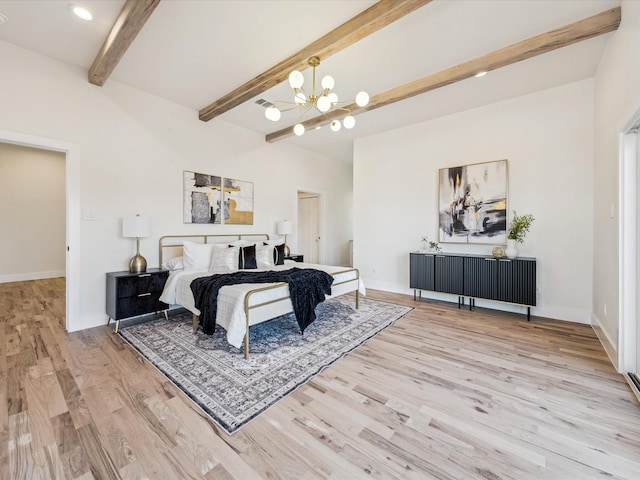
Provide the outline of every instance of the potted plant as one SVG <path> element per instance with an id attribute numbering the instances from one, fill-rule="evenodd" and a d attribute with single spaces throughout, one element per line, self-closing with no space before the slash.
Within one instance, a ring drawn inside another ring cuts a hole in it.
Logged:
<path id="1" fill-rule="evenodd" d="M 518 215 L 514 209 L 513 214 L 513 218 L 508 232 L 507 241 L 507 248 L 505 252 L 508 258 L 517 258 L 517 252 L 516 243 L 522 243 L 524 240 L 528 232 L 531 225 L 535 219 L 531 214 Z"/>

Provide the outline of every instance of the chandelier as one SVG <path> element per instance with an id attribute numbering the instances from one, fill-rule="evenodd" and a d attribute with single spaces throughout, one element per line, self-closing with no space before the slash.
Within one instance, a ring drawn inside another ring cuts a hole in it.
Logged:
<path id="1" fill-rule="evenodd" d="M 320 63 L 320 59 L 316 56 L 309 58 L 308 63 L 312 68 L 312 91 L 308 94 L 303 88 L 304 78 L 301 72 L 296 70 L 291 72 L 289 76 L 289 83 L 294 92 L 293 101 L 275 101 L 272 106 L 268 107 L 265 111 L 266 118 L 275 122 L 281 118 L 281 113 L 297 109 L 300 113 L 298 122 L 294 127 L 294 133 L 298 136 L 304 135 L 305 127 L 301 122 L 306 113 L 314 109 L 324 116 L 329 112 L 340 110 L 344 111 L 348 114 L 342 119 L 342 123 L 336 119 L 331 121 L 330 127 L 333 132 L 339 131 L 343 124 L 346 129 L 352 129 L 355 125 L 355 119 L 347 108 L 338 105 L 342 103 L 353 103 L 353 100 L 345 101 L 339 101 L 337 94 L 332 91 L 335 83 L 334 78 L 328 75 L 323 77 L 321 81 L 321 90 L 316 94 L 316 68 Z M 362 91 L 357 94 L 355 101 L 359 107 L 365 107 L 369 102 L 369 96 L 366 92 Z M 277 104 L 294 105 L 283 110 L 278 109 Z"/>

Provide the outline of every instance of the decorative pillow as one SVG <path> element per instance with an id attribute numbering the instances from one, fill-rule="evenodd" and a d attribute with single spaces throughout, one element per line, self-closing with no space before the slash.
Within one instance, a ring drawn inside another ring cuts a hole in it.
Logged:
<path id="1" fill-rule="evenodd" d="M 238 269 L 257 269 L 256 252 L 256 245 L 254 244 L 248 246 L 240 247 L 238 262 Z"/>
<path id="2" fill-rule="evenodd" d="M 258 245 L 256 247 L 256 260 L 258 268 L 264 268 L 272 266 L 275 264 L 274 259 L 274 247 L 270 245 L 266 245 L 262 246 Z"/>
<path id="3" fill-rule="evenodd" d="M 247 246 L 254 244 L 256 242 L 253 242 L 245 240 L 238 240 L 231 243 L 230 242 L 230 246 L 238 247 Z"/>
<path id="4" fill-rule="evenodd" d="M 274 248 L 274 261 L 275 265 L 280 265 L 284 264 L 284 250 L 285 244 L 280 244 L 282 245 L 275 245 Z"/>
<path id="5" fill-rule="evenodd" d="M 279 238 L 281 239 L 268 240 L 264 241 L 264 245 L 274 245 L 272 246 L 284 244 L 284 238 Z"/>
<path id="6" fill-rule="evenodd" d="M 174 257 L 164 262 L 163 261 L 162 267 L 163 269 L 172 271 L 175 270 L 182 269 L 184 268 L 183 257 L 184 256 L 177 256 L 179 257 Z"/>
<path id="7" fill-rule="evenodd" d="M 211 262 L 212 252 L 213 248 L 211 244 L 201 244 L 187 241 L 183 241 L 183 262 L 185 270 L 204 269 L 208 269 Z"/>
<path id="8" fill-rule="evenodd" d="M 224 249 L 220 248 L 214 249 L 209 270 L 212 273 L 230 273 L 238 270 L 239 247 L 230 247 L 232 248 L 225 247 Z"/>

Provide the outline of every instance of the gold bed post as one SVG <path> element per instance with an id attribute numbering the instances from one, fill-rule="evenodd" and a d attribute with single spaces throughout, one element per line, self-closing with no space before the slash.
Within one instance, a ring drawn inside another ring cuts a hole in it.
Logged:
<path id="1" fill-rule="evenodd" d="M 244 359 L 248 361 L 249 355 L 249 309 L 247 297 L 245 295 L 245 311 L 246 327 L 244 343 Z"/>
<path id="2" fill-rule="evenodd" d="M 192 314 L 192 320 L 193 332 L 195 333 L 197 331 L 198 317 L 194 314 Z"/>

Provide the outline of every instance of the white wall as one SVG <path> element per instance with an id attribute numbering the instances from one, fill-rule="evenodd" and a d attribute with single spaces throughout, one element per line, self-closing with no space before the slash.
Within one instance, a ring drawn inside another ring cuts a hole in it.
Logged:
<path id="1" fill-rule="evenodd" d="M 594 326 L 613 361 L 617 365 L 619 338 L 619 272 L 618 263 L 619 247 L 618 225 L 619 201 L 619 137 L 626 125 L 640 109 L 640 1 L 625 1 L 622 5 L 622 20 L 620 26 L 608 42 L 595 78 L 595 166 L 594 229 L 593 234 L 595 251 L 593 285 L 594 294 L 592 305 Z M 611 218 L 611 205 L 615 216 Z"/>
<path id="2" fill-rule="evenodd" d="M 538 263 L 538 305 L 531 314 L 586 323 L 590 321 L 592 283 L 593 229 L 592 215 L 593 157 L 593 80 L 585 80 L 358 140 L 354 149 L 354 212 L 355 266 L 360 268 L 367 286 L 409 294 L 409 252 L 422 248 L 421 236 L 438 239 L 437 190 L 437 171 L 441 168 L 502 159 L 508 159 L 508 210 L 534 214 L 536 219 L 526 240 L 519 248 L 521 256 L 537 257 Z M 494 245 L 442 244 L 444 251 L 489 254 Z M 478 301 L 477 305 L 524 311 L 523 307 L 515 307 L 505 304 Z M 456 297 L 431 294 L 427 296 L 457 301 Z"/>
<path id="3" fill-rule="evenodd" d="M 121 237 L 121 217 L 138 213 L 152 217 L 154 237 L 141 240 L 141 251 L 151 267 L 158 265 L 157 239 L 162 235 L 185 233 L 265 232 L 274 235 L 276 222 L 284 218 L 295 219 L 298 189 L 322 193 L 325 201 L 324 261 L 341 265 L 348 261 L 348 242 L 352 235 L 349 210 L 352 179 L 351 166 L 283 143 L 266 144 L 262 135 L 229 124 L 219 119 L 206 123 L 199 121 L 196 112 L 111 81 L 100 87 L 88 84 L 85 71 L 1 42 L 0 56 L 3 60 L 0 91 L 12 93 L 3 97 L 0 113 L 0 129 L 64 141 L 78 146 L 80 161 L 80 211 L 96 210 L 98 221 L 67 220 L 79 223 L 81 277 L 78 290 L 69 294 L 80 297 L 79 319 L 68 327 L 72 330 L 104 324 L 105 318 L 105 272 L 126 270 L 129 258 L 135 253 L 135 242 Z M 184 225 L 182 217 L 182 170 L 192 170 L 254 182 L 254 226 L 226 226 Z M 288 241 L 295 252 L 296 238 L 292 234 Z"/>
<path id="4" fill-rule="evenodd" d="M 9 144 L 0 143 L 0 216 L 2 223 L 0 230 L 0 282 L 9 282 L 65 276 L 65 156 L 61 153 Z"/>

